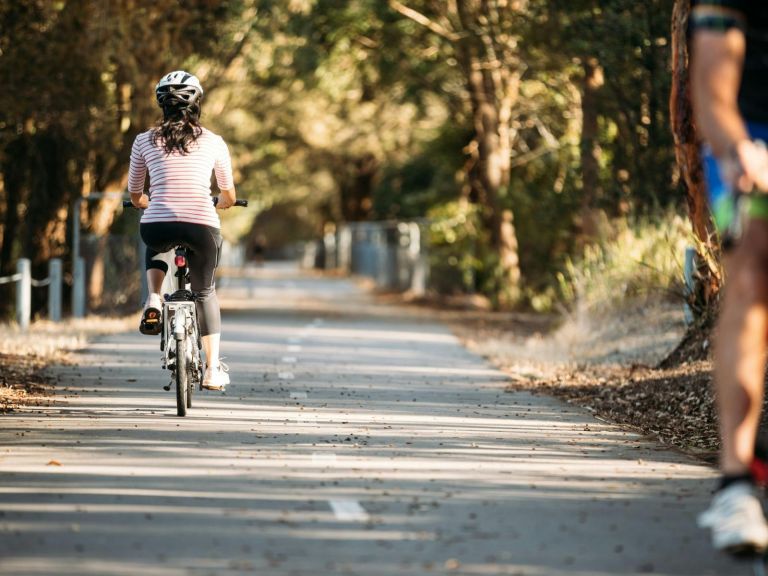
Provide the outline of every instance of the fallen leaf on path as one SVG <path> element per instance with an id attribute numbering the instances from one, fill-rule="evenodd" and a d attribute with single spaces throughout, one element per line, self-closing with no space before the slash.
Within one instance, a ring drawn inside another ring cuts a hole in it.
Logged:
<path id="1" fill-rule="evenodd" d="M 55 460 L 50 460 L 47 464 L 47 466 L 62 466 L 62 465 L 59 461 Z"/>

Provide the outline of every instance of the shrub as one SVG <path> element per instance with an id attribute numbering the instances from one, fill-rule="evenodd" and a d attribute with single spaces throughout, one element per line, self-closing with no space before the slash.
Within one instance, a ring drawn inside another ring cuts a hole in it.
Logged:
<path id="1" fill-rule="evenodd" d="M 683 296 L 683 263 L 685 248 L 693 242 L 687 219 L 670 211 L 657 216 L 650 216 L 634 219 L 620 219 L 610 222 L 605 222 L 595 243 L 587 245 L 578 258 L 566 260 L 564 270 L 558 273 L 558 283 L 564 302 L 571 306 L 576 305 L 590 307 L 617 305 L 628 298 L 644 296 L 651 292 L 662 291 L 671 296 Z"/>
<path id="2" fill-rule="evenodd" d="M 482 263 L 477 256 L 477 252 L 480 230 L 478 223 L 478 206 L 464 201 L 454 201 L 437 206 L 429 211 L 429 243 L 430 285 L 432 289 L 442 294 L 473 293 L 477 287 L 477 274 L 482 268 Z"/>

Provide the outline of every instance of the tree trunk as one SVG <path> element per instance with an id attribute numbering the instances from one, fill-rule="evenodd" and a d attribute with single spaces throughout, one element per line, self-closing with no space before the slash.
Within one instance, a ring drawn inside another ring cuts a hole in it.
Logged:
<path id="1" fill-rule="evenodd" d="M 468 178 L 474 180 L 469 187 L 476 191 L 482 206 L 483 223 L 489 235 L 490 247 L 497 257 L 498 267 L 496 292 L 499 306 L 509 307 L 515 304 L 521 296 L 521 273 L 519 265 L 518 246 L 512 211 L 503 207 L 502 195 L 508 192 L 510 180 L 512 110 L 519 93 L 519 73 L 509 66 L 511 62 L 500 62 L 495 54 L 489 54 L 485 47 L 489 44 L 479 34 L 483 33 L 479 21 L 479 6 L 473 2 L 457 1 L 457 9 L 465 34 L 458 44 L 457 55 L 465 75 L 471 104 L 477 154 L 473 169 L 469 171 Z"/>
<path id="2" fill-rule="evenodd" d="M 28 143 L 26 135 L 22 135 L 5 148 L 4 161 L 2 167 L 2 171 L 6 205 L 4 214 L 5 218 L 3 227 L 2 242 L 0 246 L 0 276 L 15 274 L 14 257 L 14 250 L 20 230 L 20 221 L 18 213 L 18 207 L 22 199 L 23 189 L 26 184 Z M 0 319 L 11 313 L 14 300 L 13 296 L 15 289 L 13 284 L 0 285 Z"/>
<path id="3" fill-rule="evenodd" d="M 99 199 L 90 218 L 90 231 L 96 238 L 96 245 L 90 265 L 87 288 L 89 305 L 93 310 L 98 310 L 104 303 L 104 288 L 106 276 L 107 258 L 109 235 L 109 230 L 114 220 L 116 212 L 123 199 L 119 196 Z M 118 193 L 125 187 L 106 189 L 105 191 Z"/>
<path id="4" fill-rule="evenodd" d="M 53 257 L 60 255 L 62 247 L 67 239 L 61 235 L 50 236 L 51 231 L 61 232 L 61 228 L 58 224 L 62 221 L 61 209 L 66 207 L 70 196 L 69 183 L 66 167 L 70 146 L 61 132 L 54 129 L 39 132 L 31 137 L 31 149 L 29 154 L 30 168 L 29 180 L 30 192 L 27 204 L 27 215 L 25 219 L 24 254 L 32 260 L 34 267 L 39 267 L 44 273 L 47 269 L 47 262 Z"/>
<path id="5" fill-rule="evenodd" d="M 96 246 L 90 266 L 87 289 L 89 304 L 95 310 L 104 305 L 104 289 L 106 276 L 109 233 L 122 200 L 118 195 L 127 189 L 127 169 L 134 140 L 139 133 L 152 123 L 152 119 L 159 111 L 150 98 L 136 98 L 134 82 L 140 85 L 140 80 L 122 65 L 116 69 L 115 80 L 117 85 L 116 96 L 118 100 L 117 112 L 114 120 L 119 132 L 116 149 L 100 159 L 102 162 L 100 170 L 89 178 L 98 188 L 93 191 L 114 194 L 94 201 L 92 205 L 86 205 L 88 230 L 96 239 Z M 84 196 L 91 191 L 83 189 Z"/>
<path id="6" fill-rule="evenodd" d="M 706 310 L 714 303 L 720 288 L 722 279 L 719 272 L 719 250 L 714 232 L 706 194 L 700 150 L 700 142 L 696 133 L 692 107 L 688 62 L 689 57 L 687 32 L 688 18 L 690 11 L 690 0 L 677 0 L 674 7 L 672 19 L 672 86 L 670 98 L 670 111 L 677 163 L 686 195 L 686 200 L 693 231 L 698 243 L 698 286 L 695 292 L 701 301 L 694 303 L 694 310 Z"/>
<path id="7" fill-rule="evenodd" d="M 37 278 L 47 276 L 49 259 L 62 255 L 66 242 L 66 209 L 71 193 L 71 183 L 67 170 L 68 160 L 76 153 L 62 130 L 52 127 L 29 136 L 29 145 L 28 160 L 30 168 L 28 177 L 29 193 L 26 203 L 27 209 L 24 225 L 22 254 L 31 259 L 33 276 Z M 47 295 L 45 290 L 33 290 L 32 295 L 32 312 L 38 313 L 44 310 L 47 304 Z"/>
<path id="8" fill-rule="evenodd" d="M 589 241 L 597 237 L 599 224 L 598 209 L 595 203 L 602 197 L 603 193 L 600 182 L 600 171 L 599 162 L 601 151 L 598 142 L 598 92 L 604 83 L 603 72 L 597 59 L 593 57 L 587 57 L 583 62 L 583 69 L 584 75 L 581 96 L 582 127 L 581 134 L 580 156 L 582 175 L 582 200 L 580 212 L 580 230 L 584 241 Z"/>
<path id="9" fill-rule="evenodd" d="M 361 156 L 352 158 L 346 157 L 340 159 L 342 164 L 337 176 L 339 186 L 341 202 L 341 212 L 343 220 L 351 222 L 368 220 L 372 211 L 372 194 L 379 167 L 379 160 L 372 154 L 366 154 Z"/>

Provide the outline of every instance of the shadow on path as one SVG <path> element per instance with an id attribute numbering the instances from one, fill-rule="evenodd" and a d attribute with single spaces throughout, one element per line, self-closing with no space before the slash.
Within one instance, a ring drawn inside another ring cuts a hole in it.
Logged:
<path id="1" fill-rule="evenodd" d="M 504 393 L 505 377 L 462 348 L 445 327 L 396 309 L 376 305 L 349 281 L 302 277 L 293 271 L 267 270 L 264 278 L 232 279 L 221 292 L 226 306 L 223 348 L 234 382 L 225 394 L 197 393 L 189 417 L 176 418 L 173 394 L 161 390 L 167 376 L 159 368 L 157 341 L 130 334 L 106 337 L 78 355 L 78 365 L 55 368 L 60 395 L 53 407 L 4 416 L 0 436 L 0 574 L 159 574 L 358 574 L 577 575 L 642 574 L 693 575 L 750 573 L 747 567 L 715 555 L 693 519 L 708 501 L 712 470 L 552 399 L 523 393 Z"/>

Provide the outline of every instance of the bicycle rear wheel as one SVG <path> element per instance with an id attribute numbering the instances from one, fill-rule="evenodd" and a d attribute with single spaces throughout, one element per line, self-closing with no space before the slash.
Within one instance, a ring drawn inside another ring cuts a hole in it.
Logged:
<path id="1" fill-rule="evenodd" d="M 187 368 L 186 345 L 186 341 L 183 339 L 176 339 L 176 368 L 175 372 L 176 388 L 177 410 L 177 415 L 182 417 L 186 415 L 188 406 L 191 407 L 191 399 L 189 393 L 189 381 Z"/>
<path id="2" fill-rule="evenodd" d="M 190 371 L 187 375 L 187 384 L 186 407 L 191 409 L 192 405 L 192 398 L 194 387 L 194 380 L 191 376 L 191 371 L 194 370 L 194 366 L 189 367 Z"/>

